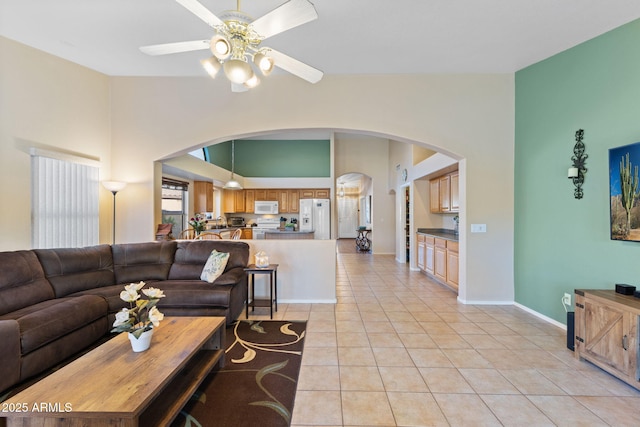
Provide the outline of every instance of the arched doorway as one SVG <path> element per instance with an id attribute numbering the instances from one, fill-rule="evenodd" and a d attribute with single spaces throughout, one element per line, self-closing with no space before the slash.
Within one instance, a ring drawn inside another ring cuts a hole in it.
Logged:
<path id="1" fill-rule="evenodd" d="M 338 238 L 356 239 L 357 235 L 357 227 L 362 226 L 371 227 L 372 178 L 367 175 L 357 172 L 340 175 L 336 180 L 337 207 L 338 217 Z"/>

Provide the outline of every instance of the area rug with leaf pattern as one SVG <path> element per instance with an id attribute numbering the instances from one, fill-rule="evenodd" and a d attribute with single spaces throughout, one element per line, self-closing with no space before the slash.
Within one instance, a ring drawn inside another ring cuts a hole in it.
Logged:
<path id="1" fill-rule="evenodd" d="M 210 374 L 204 381 L 173 423 L 171 427 L 248 426 L 290 426 L 302 355 L 306 325 L 305 321 L 260 321 L 242 320 L 226 330 L 226 362 L 224 368 Z"/>

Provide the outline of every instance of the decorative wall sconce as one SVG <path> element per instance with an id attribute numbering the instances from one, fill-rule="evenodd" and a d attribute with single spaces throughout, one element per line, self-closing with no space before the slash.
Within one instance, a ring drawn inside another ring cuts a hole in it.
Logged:
<path id="1" fill-rule="evenodd" d="M 585 166 L 585 162 L 588 157 L 585 153 L 585 146 L 583 142 L 582 143 L 584 132 L 581 128 L 575 134 L 576 143 L 573 149 L 574 154 L 571 158 L 573 164 L 568 170 L 568 178 L 571 179 L 575 187 L 574 196 L 577 200 L 583 198 L 583 192 L 582 187 L 587 170 Z"/>

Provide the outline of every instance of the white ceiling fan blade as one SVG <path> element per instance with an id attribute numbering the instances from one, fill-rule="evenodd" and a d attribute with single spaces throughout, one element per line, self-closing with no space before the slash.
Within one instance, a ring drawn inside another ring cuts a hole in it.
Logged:
<path id="1" fill-rule="evenodd" d="M 201 4 L 196 0 L 176 0 L 177 2 L 206 23 L 212 27 L 224 25 L 224 22 Z"/>
<path id="2" fill-rule="evenodd" d="M 154 56 L 192 51 L 198 50 L 209 49 L 210 45 L 210 40 L 199 40 L 195 41 L 189 41 L 143 46 L 139 48 L 143 53 Z"/>
<path id="3" fill-rule="evenodd" d="M 290 0 L 273 10 L 252 22 L 250 26 L 255 32 L 265 39 L 274 35 L 319 18 L 315 8 L 308 0 Z"/>
<path id="4" fill-rule="evenodd" d="M 249 90 L 247 87 L 242 84 L 235 83 L 231 82 L 231 86 L 232 92 L 237 93 L 245 92 Z"/>
<path id="5" fill-rule="evenodd" d="M 274 59 L 274 65 L 311 83 L 315 83 L 322 79 L 323 75 L 323 72 L 291 57 L 273 49 L 267 48 L 266 55 Z"/>

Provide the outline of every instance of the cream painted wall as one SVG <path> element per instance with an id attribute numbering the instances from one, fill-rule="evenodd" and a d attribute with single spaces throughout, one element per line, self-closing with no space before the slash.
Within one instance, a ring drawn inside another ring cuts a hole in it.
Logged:
<path id="1" fill-rule="evenodd" d="M 509 303 L 513 301 L 513 246 L 514 76 L 506 75 L 410 75 L 386 76 L 327 76 L 315 86 L 290 76 L 274 75 L 256 89 L 242 94 L 230 93 L 227 81 L 204 78 L 112 78 L 113 156 L 114 176 L 132 183 L 122 194 L 119 204 L 125 217 L 118 230 L 119 240 L 142 241 L 151 239 L 155 226 L 153 196 L 153 161 L 212 142 L 292 129 L 324 129 L 365 134 L 380 138 L 420 144 L 466 161 L 461 171 L 461 179 L 466 185 L 466 198 L 460 202 L 466 217 L 466 224 L 487 223 L 487 234 L 470 234 L 462 245 L 467 251 L 461 274 L 467 282 L 460 298 L 466 302 Z M 393 230 L 394 217 L 385 215 Z M 393 254 L 395 249 L 392 243 L 388 252 Z"/>
<path id="2" fill-rule="evenodd" d="M 487 234 L 470 234 L 461 245 L 461 280 L 467 281 L 461 297 L 466 302 L 513 302 L 513 255 L 514 75 L 453 75 L 327 76 L 315 86 L 287 75 L 273 75 L 257 89 L 241 94 L 231 93 L 227 81 L 204 78 L 152 78 L 108 77 L 5 39 L 0 39 L 0 163 L 0 178 L 13 184 L 2 188 L 2 200 L 12 200 L 11 204 L 1 203 L 0 248 L 10 250 L 30 247 L 30 190 L 29 157 L 24 150 L 31 145 L 42 146 L 99 159 L 102 163 L 101 179 L 126 180 L 130 185 L 118 195 L 117 240 L 122 243 L 153 240 L 159 203 L 155 189 L 159 185 L 161 167 L 158 161 L 212 142 L 292 129 L 320 129 L 350 132 L 423 145 L 461 160 L 461 179 L 467 184 L 460 205 L 465 211 L 464 226 L 473 223 L 487 223 Z M 101 241 L 110 242 L 112 195 L 103 189 L 101 196 Z M 394 222 L 392 213 L 385 221 Z"/>
<path id="3" fill-rule="evenodd" d="M 1 189 L 0 218 L 0 250 L 31 249 L 31 226 L 30 147 L 37 147 L 101 161 L 100 180 L 110 179 L 111 163 L 110 81 L 108 77 L 64 60 L 0 37 L 0 180 L 3 184 Z M 112 194 L 101 187 L 100 200 L 100 242 L 111 242 L 112 206 Z"/>

